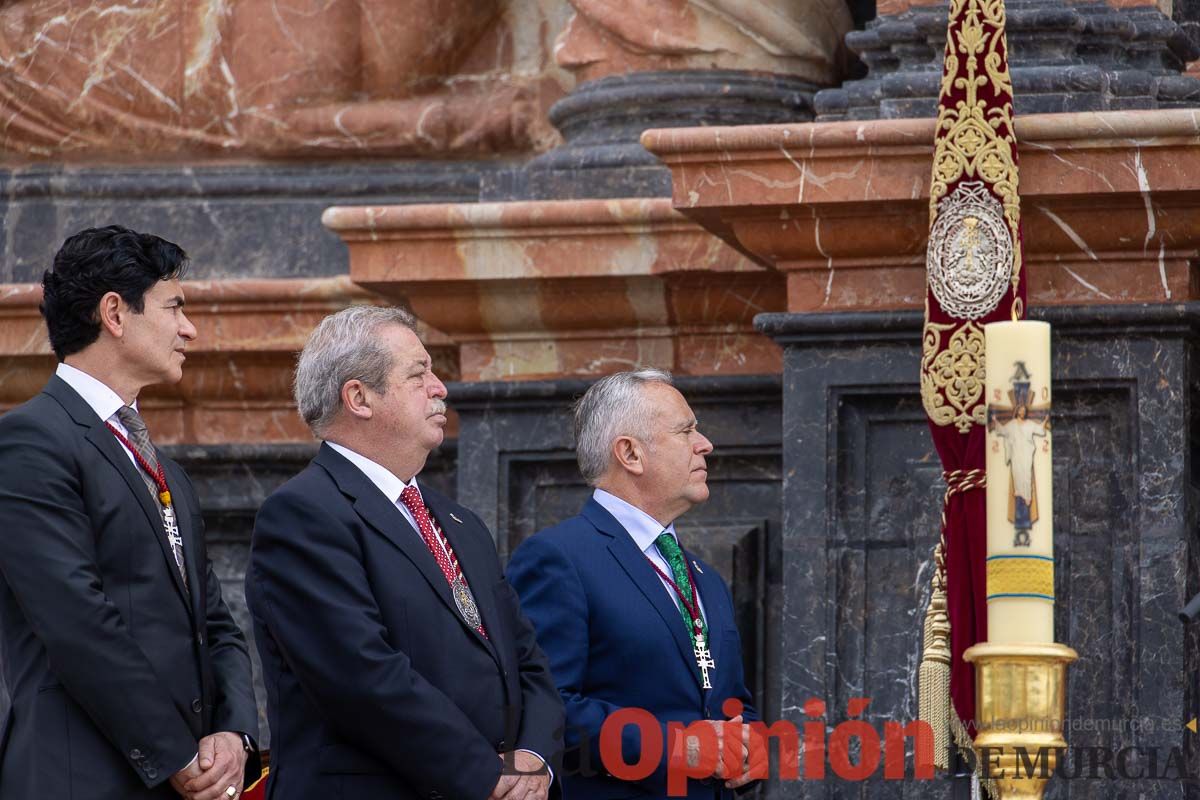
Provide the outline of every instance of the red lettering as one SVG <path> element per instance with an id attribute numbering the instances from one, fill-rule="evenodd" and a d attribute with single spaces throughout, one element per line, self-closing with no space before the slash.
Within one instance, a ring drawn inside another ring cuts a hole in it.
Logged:
<path id="1" fill-rule="evenodd" d="M 822 721 L 806 722 L 804 726 L 804 776 L 806 780 L 823 780 L 825 776 L 825 723 Z M 804 704 L 804 713 L 811 717 L 823 717 L 827 708 L 824 702 L 815 698 L 811 698 Z"/>
<path id="2" fill-rule="evenodd" d="M 614 712 L 605 719 L 600 732 L 600 748 L 601 762 L 609 773 L 620 780 L 637 781 L 645 779 L 653 773 L 662 757 L 663 745 L 661 730 L 657 719 L 648 711 L 638 708 L 624 708 Z M 637 761 L 631 765 L 626 763 L 622 746 L 624 730 L 629 725 L 634 725 L 640 732 L 641 750 Z"/>
<path id="3" fill-rule="evenodd" d="M 685 797 L 688 793 L 687 778 L 708 778 L 716 772 L 719 753 L 717 730 L 712 721 L 698 720 L 685 726 L 677 722 L 669 722 L 667 726 L 670 752 L 667 768 L 667 792 L 669 797 Z M 689 747 L 689 739 L 695 739 L 694 746 Z"/>
<path id="4" fill-rule="evenodd" d="M 916 720 L 902 726 L 894 722 L 885 722 L 884 752 L 885 767 L 884 772 L 886 779 L 901 780 L 905 779 L 905 738 L 911 736 L 914 744 L 914 777 L 919 780 L 930 780 L 934 778 L 934 737 L 930 724 L 922 720 Z"/>
<path id="5" fill-rule="evenodd" d="M 873 727 L 865 721 L 852 719 L 837 725 L 834 729 L 829 741 L 830 763 L 836 775 L 844 779 L 854 781 L 862 781 L 871 776 L 877 768 L 880 760 L 880 742 L 878 734 Z M 847 709 L 850 716 L 855 717 L 864 712 L 870 701 L 868 698 L 850 698 Z M 853 737 L 859 740 L 859 759 L 857 765 L 850 760 L 850 741 Z"/>

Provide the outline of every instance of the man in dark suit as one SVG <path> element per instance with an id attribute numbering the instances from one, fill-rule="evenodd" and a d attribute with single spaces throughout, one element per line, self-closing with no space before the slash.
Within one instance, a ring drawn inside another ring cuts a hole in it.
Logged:
<path id="1" fill-rule="evenodd" d="M 258 778 L 257 758 L 247 767 L 247 751 L 258 731 L 247 644 L 221 598 L 219 582 L 206 555 L 204 530 L 196 493 L 183 469 L 154 448 L 137 408 L 137 396 L 146 385 L 180 381 L 185 348 L 197 332 L 185 315 L 180 277 L 187 263 L 182 249 L 160 238 L 114 227 L 85 230 L 67 239 L 44 276 L 42 311 L 59 366 L 41 394 L 0 418 L 0 662 L 12 703 L 6 719 L 0 721 L 0 796 L 6 800 L 125 800 L 178 797 L 206 800 L 238 797 L 246 778 Z"/>
<path id="2" fill-rule="evenodd" d="M 567 709 L 566 744 L 572 757 L 564 769 L 565 800 L 668 796 L 668 771 L 697 776 L 685 784 L 689 798 L 724 797 L 749 784 L 766 766 L 760 738 L 732 765 L 717 757 L 729 732 L 738 733 L 745 747 L 752 735 L 746 721 L 757 719 L 743 676 L 741 647 L 729 591 L 716 570 L 682 548 L 673 523 L 682 513 L 708 498 L 706 456 L 713 450 L 691 410 L 664 371 L 645 369 L 608 376 L 590 387 L 575 409 L 576 452 L 582 475 L 596 490 L 579 514 L 524 541 L 511 558 L 507 573 L 535 627 Z M 659 723 L 657 732 L 625 726 L 619 753 L 600 751 L 601 729 L 608 716 L 620 708 L 643 708 Z M 648 757 L 656 768 L 641 780 L 624 782 L 610 774 L 614 756 L 631 765 Z M 687 735 L 669 736 L 669 723 L 691 726 Z M 705 732 L 702 721 L 709 721 L 712 736 L 689 735 L 698 727 Z M 713 771 L 699 780 L 707 759 Z"/>
<path id="3" fill-rule="evenodd" d="M 430 357 L 416 335 L 414 318 L 402 309 L 359 306 L 331 315 L 316 328 L 299 358 L 294 386 L 299 412 L 323 443 L 313 463 L 268 498 L 257 516 L 246 592 L 263 662 L 273 746 L 267 797 L 288 800 L 444 798 L 448 800 L 545 800 L 561 747 L 563 707 L 531 628 L 501 571 L 491 534 L 475 513 L 415 480 L 431 451 L 443 441 L 446 389 L 433 372 Z"/>

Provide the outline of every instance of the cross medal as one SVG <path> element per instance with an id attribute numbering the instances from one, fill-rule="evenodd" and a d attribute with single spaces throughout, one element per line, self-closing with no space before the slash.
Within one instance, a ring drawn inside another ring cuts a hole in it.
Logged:
<path id="1" fill-rule="evenodd" d="M 166 535 L 172 547 L 172 552 L 178 567 L 182 573 L 183 565 L 181 560 L 182 548 L 182 539 L 177 524 L 175 514 L 171 505 L 162 505 L 162 514 Z"/>
<path id="2" fill-rule="evenodd" d="M 696 631 L 694 639 L 694 652 L 697 664 L 702 674 L 702 689 L 712 689 L 708 670 L 715 668 L 715 663 L 708 648 L 705 637 L 702 631 L 700 622 L 696 621 Z"/>

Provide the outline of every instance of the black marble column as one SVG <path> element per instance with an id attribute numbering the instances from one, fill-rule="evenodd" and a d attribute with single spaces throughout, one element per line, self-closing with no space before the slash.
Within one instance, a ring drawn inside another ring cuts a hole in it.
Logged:
<path id="1" fill-rule="evenodd" d="M 1193 107 L 1200 105 L 1200 81 L 1182 74 L 1187 62 L 1200 57 L 1200 48 L 1179 24 L 1153 6 L 1115 9 L 1102 2 L 1069 3 L 1064 0 L 1007 0 L 1007 30 L 1016 114 L 1106 110 Z M 845 44 L 867 65 L 867 76 L 818 93 L 814 100 L 817 120 L 935 117 L 946 37 L 947 4 L 912 8 L 897 15 L 883 15 L 847 35 Z"/>
<path id="2" fill-rule="evenodd" d="M 781 675 L 786 668 L 779 651 L 780 572 L 780 385 L 778 376 L 682 378 L 675 383 L 695 411 L 702 430 L 716 446 L 709 460 L 710 501 L 685 514 L 675 525 L 685 543 L 713 564 L 732 587 L 738 624 L 745 648 L 743 655 L 749 683 L 759 705 L 772 718 L 777 717 Z M 525 537 L 578 513 L 591 492 L 579 475 L 573 448 L 570 406 L 590 385 L 581 379 L 531 382 L 453 384 L 448 401 L 461 418 L 457 469 L 458 500 L 478 513 L 493 531 L 503 561 Z"/>
<path id="3" fill-rule="evenodd" d="M 563 135 L 566 143 L 518 168 L 499 171 L 482 176 L 481 200 L 508 200 L 670 196 L 671 188 L 670 171 L 638 143 L 642 131 L 652 128 L 761 124 L 811 121 L 814 84 L 793 77 L 728 70 L 635 72 L 583 83 L 552 107 L 548 117 Z"/>
<path id="4" fill-rule="evenodd" d="M 1197 502 L 1192 457 L 1196 451 L 1200 374 L 1195 365 L 1200 306 L 1061 307 L 1033 312 L 1053 324 L 1056 637 L 1078 650 L 1081 659 L 1070 669 L 1067 740 L 1072 748 L 1153 748 L 1159 753 L 1159 767 L 1194 735 L 1181 726 L 1197 714 L 1197 635 L 1184 629 L 1175 614 L 1200 584 L 1196 542 Z M 917 711 L 915 680 L 924 608 L 944 486 L 918 393 L 921 315 L 910 312 L 759 316 L 756 325 L 785 347 L 783 429 L 783 714 L 799 723 L 808 697 L 826 700 L 831 727 L 845 719 L 848 699 L 871 697 L 866 717 L 879 731 L 886 721 L 915 719 Z M 948 798 L 949 782 L 884 781 L 881 772 L 864 785 L 839 782 L 784 784 L 777 798 Z M 1086 760 L 1083 779 L 1052 782 L 1046 798 L 1193 797 L 1180 779 L 1128 781 L 1089 780 Z M 1195 751 L 1185 754 L 1190 769 L 1200 771 Z"/>

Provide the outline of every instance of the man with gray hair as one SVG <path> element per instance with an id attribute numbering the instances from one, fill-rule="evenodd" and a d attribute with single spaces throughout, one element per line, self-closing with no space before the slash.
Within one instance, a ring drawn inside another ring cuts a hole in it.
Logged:
<path id="1" fill-rule="evenodd" d="M 299 358 L 294 387 L 299 412 L 323 444 L 311 464 L 267 499 L 256 520 L 246 587 L 267 689 L 273 754 L 267 795 L 288 800 L 381 799 L 545 800 L 551 787 L 552 769 L 561 756 L 562 704 L 530 625 L 502 574 L 491 534 L 476 514 L 416 480 L 431 451 L 443 442 L 447 389 L 435 375 L 412 316 L 400 309 L 358 306 L 327 317 L 312 334 Z"/>
<path id="2" fill-rule="evenodd" d="M 687 774 L 686 795 L 695 798 L 727 797 L 765 775 L 765 747 L 745 747 L 752 733 L 746 722 L 757 719 L 743 676 L 741 647 L 728 588 L 716 570 L 682 547 L 673 523 L 680 515 L 709 498 L 706 457 L 714 450 L 669 374 L 652 368 L 610 375 L 591 386 L 575 407 L 576 452 L 581 473 L 594 492 L 579 515 L 529 537 L 512 556 L 507 573 L 534 625 L 566 707 L 568 760 L 563 779 L 566 800 L 674 796 L 682 786 L 669 780 L 671 772 Z M 647 710 L 658 723 L 658 731 L 627 724 L 621 730 L 620 753 L 601 747 L 601 728 L 612 713 L 624 707 Z M 734 765 L 716 757 L 730 731 L 742 734 L 741 759 Z M 614 756 L 626 765 L 642 764 L 641 777 L 626 781 L 614 776 Z M 671 722 L 685 727 L 684 736 L 671 737 Z"/>

